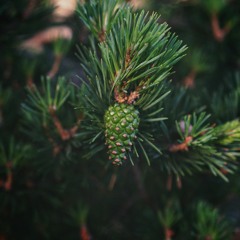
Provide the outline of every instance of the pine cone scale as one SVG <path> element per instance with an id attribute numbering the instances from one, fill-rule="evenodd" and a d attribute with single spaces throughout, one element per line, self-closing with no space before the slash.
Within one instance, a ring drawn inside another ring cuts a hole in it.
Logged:
<path id="1" fill-rule="evenodd" d="M 114 165 L 122 165 L 123 161 L 127 159 L 126 155 L 127 151 L 131 151 L 132 145 L 138 131 L 139 122 L 140 122 L 138 109 L 137 111 L 133 105 L 126 104 L 122 103 L 115 103 L 114 105 L 109 107 L 105 114 L 104 120 L 105 122 L 105 131 L 106 143 L 108 147 L 109 158 Z"/>

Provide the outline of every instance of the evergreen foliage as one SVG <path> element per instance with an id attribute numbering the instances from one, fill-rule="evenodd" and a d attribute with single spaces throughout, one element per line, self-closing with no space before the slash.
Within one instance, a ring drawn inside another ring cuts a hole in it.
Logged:
<path id="1" fill-rule="evenodd" d="M 240 233 L 239 177 L 240 133 L 239 108 L 240 91 L 239 78 L 239 17 L 240 3 L 235 0 L 229 1 L 223 0 L 153 1 L 143 9 L 136 10 L 135 0 L 98 0 L 79 1 L 74 16 L 60 21 L 53 18 L 56 7 L 45 0 L 12 0 L 0 4 L 1 28 L 5 34 L 1 35 L 0 130 L 0 240 L 77 239 L 109 239 L 220 240 L 238 240 Z M 51 28 L 68 27 L 67 33 L 54 33 L 52 40 L 43 41 L 37 51 L 27 47 L 26 40 L 37 41 L 37 33 Z"/>

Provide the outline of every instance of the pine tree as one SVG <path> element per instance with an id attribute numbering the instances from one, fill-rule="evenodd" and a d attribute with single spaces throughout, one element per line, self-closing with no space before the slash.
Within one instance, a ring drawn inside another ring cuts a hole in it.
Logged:
<path id="1" fill-rule="evenodd" d="M 71 239 L 140 239 L 189 240 L 193 239 L 210 240 L 235 240 L 239 238 L 239 190 L 238 171 L 240 132 L 239 109 L 240 90 L 238 29 L 240 4 L 236 1 L 219 0 L 179 1 L 143 1 L 99 0 L 79 1 L 75 14 L 67 19 L 56 17 L 56 7 L 46 0 L 12 0 L 0 5 L 1 26 L 5 34 L 0 37 L 1 53 L 0 115 L 0 239 Z M 148 12 L 137 7 L 144 5 Z"/>

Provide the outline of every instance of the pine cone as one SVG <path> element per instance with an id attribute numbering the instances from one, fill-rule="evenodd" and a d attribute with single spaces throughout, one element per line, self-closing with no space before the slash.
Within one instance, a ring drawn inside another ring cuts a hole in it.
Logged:
<path id="1" fill-rule="evenodd" d="M 122 161 L 127 159 L 126 152 L 131 150 L 131 147 L 138 131 L 139 122 L 140 122 L 139 114 L 138 110 L 135 109 L 133 105 L 126 104 L 122 103 L 115 103 L 114 105 L 109 107 L 105 114 L 104 120 L 105 124 L 105 131 L 106 143 L 108 147 L 109 151 L 109 158 L 114 165 L 122 165 Z"/>

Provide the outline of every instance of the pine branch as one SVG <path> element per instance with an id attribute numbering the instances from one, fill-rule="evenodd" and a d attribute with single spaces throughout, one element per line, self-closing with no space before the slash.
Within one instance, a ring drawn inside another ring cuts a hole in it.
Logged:
<path id="1" fill-rule="evenodd" d="M 156 139 L 156 146 L 162 146 L 162 159 L 160 168 L 166 170 L 169 174 L 173 173 L 179 175 L 191 174 L 196 171 L 205 171 L 209 169 L 213 175 L 220 177 L 227 181 L 227 177 L 226 174 L 232 173 L 236 170 L 237 160 L 237 156 L 239 156 L 239 121 L 237 120 L 217 126 L 209 123 L 210 116 L 203 112 L 198 115 L 194 114 L 185 116 L 181 121 L 176 122 L 176 126 L 177 136 L 176 132 L 172 131 L 173 126 L 169 124 L 169 130 L 167 125 L 162 125 L 162 128 L 167 139 L 159 138 L 155 133 L 154 136 Z"/>
<path id="2" fill-rule="evenodd" d="M 100 42 L 104 41 L 106 37 L 106 34 L 108 34 L 113 25 L 117 20 L 120 16 L 121 18 L 125 12 L 126 7 L 128 6 L 123 2 L 125 1 L 113 0 L 92 0 L 82 5 L 79 5 L 78 8 L 77 12 L 79 16 L 85 25 L 98 40 Z"/>
<path id="3" fill-rule="evenodd" d="M 139 128 L 142 131 L 137 134 L 141 137 L 137 147 L 133 146 L 136 158 L 139 155 L 139 151 L 144 153 L 145 158 L 149 164 L 149 158 L 144 146 L 149 145 L 156 151 L 160 153 L 160 149 L 154 143 L 154 139 L 150 136 L 146 137 L 145 131 L 148 133 L 152 123 L 160 122 L 167 118 L 161 115 L 160 103 L 169 93 L 169 89 L 166 88 L 166 79 L 170 76 L 172 67 L 177 62 L 182 58 L 186 49 L 174 34 L 170 34 L 168 25 L 166 23 L 158 24 L 159 17 L 155 12 L 150 16 L 143 11 L 140 13 L 133 13 L 131 8 L 126 8 L 123 15 L 120 14 L 105 36 L 105 41 L 101 42 L 98 50 L 94 48 L 89 50 L 83 47 L 79 48 L 78 55 L 88 80 L 88 84 L 84 84 L 84 109 L 91 109 L 91 113 L 85 113 L 86 117 L 86 121 L 98 123 L 94 127 L 95 136 L 100 136 L 105 127 L 106 119 L 104 116 L 114 103 L 125 104 L 126 107 L 132 105 L 139 109 L 141 118 Z M 88 28 L 93 29 L 96 25 L 88 21 Z M 118 157 L 111 156 L 117 163 L 121 162 Z M 90 3 L 86 3 L 84 10 L 94 3 L 90 1 Z M 111 154 L 113 155 L 118 152 L 112 149 Z M 104 9 L 105 3 L 99 2 Z M 117 142 L 117 146 L 120 146 L 121 142 Z M 105 129 L 105 137 L 108 136 Z M 110 136 L 112 140 L 116 137 Z M 126 159 L 125 155 L 122 159 Z M 130 160 L 132 155 L 129 155 Z M 121 129 L 117 127 L 114 129 Z M 140 143 L 142 140 L 144 144 Z"/>
<path id="4" fill-rule="evenodd" d="M 225 25 L 222 29 L 220 26 L 219 20 L 217 14 L 213 13 L 211 17 L 211 24 L 213 35 L 216 40 L 216 41 L 221 42 L 225 39 L 226 35 L 228 34 L 230 30 L 230 26 L 229 25 Z"/>
<path id="5" fill-rule="evenodd" d="M 179 207 L 177 203 L 170 200 L 171 201 L 168 201 L 165 207 L 165 209 L 159 210 L 158 211 L 157 216 L 158 214 L 158 219 L 164 230 L 165 240 L 171 240 L 174 235 L 173 226 L 174 224 L 180 220 L 181 216 L 179 209 L 178 209 Z"/>
<path id="6" fill-rule="evenodd" d="M 212 114 L 215 120 L 219 122 L 224 122 L 233 120 L 239 117 L 240 92 L 240 75 L 239 73 L 235 73 L 229 76 L 228 75 L 227 81 L 231 82 L 230 86 L 227 86 L 227 90 L 226 92 L 226 88 L 220 88 L 210 96 L 210 93 L 207 97 L 209 109 L 213 114 Z"/>
<path id="7" fill-rule="evenodd" d="M 77 118 L 74 110 L 68 114 L 68 118 L 71 122 L 72 127 L 67 128 L 63 127 L 66 123 L 66 116 L 63 118 L 60 113 L 63 112 L 67 109 L 66 106 L 69 101 L 73 101 L 72 104 L 76 104 L 76 94 L 74 93 L 75 89 L 71 84 L 66 82 L 64 78 L 58 78 L 57 82 L 52 81 L 49 79 L 42 79 L 42 86 L 38 88 L 29 89 L 28 94 L 28 98 L 22 106 L 23 111 L 24 115 L 23 122 L 23 131 L 28 135 L 35 141 L 46 146 L 48 150 L 51 145 L 53 153 L 53 156 L 57 156 L 61 152 L 66 152 L 67 154 L 68 145 L 74 142 L 74 138 L 77 133 L 78 132 L 83 119 L 82 113 L 79 113 Z"/>
<path id="8" fill-rule="evenodd" d="M 14 175 L 14 171 L 26 163 L 32 155 L 32 150 L 30 146 L 28 145 L 24 145 L 20 143 L 17 143 L 15 139 L 14 138 L 10 138 L 8 142 L 4 144 L 1 141 L 0 146 L 0 166 L 5 169 L 6 176 L 6 180 L 0 180 L 1 184 L 0 183 L 0 187 L 2 187 L 7 191 L 8 191 L 12 190 L 13 184 Z"/>
<path id="9" fill-rule="evenodd" d="M 70 47 L 71 42 L 64 39 L 58 38 L 54 43 L 54 58 L 55 56 L 54 62 L 51 69 L 49 71 L 47 75 L 49 78 L 53 78 L 57 73 L 59 71 L 60 65 L 64 56 L 68 51 Z"/>
<path id="10" fill-rule="evenodd" d="M 196 236 L 200 239 L 210 239 L 214 240 L 220 239 L 218 240 L 230 239 L 232 230 L 231 231 L 231 226 L 226 219 L 221 216 L 218 210 L 212 207 L 206 203 L 204 202 L 199 202 L 196 207 L 196 215 L 195 222 Z"/>
<path id="11" fill-rule="evenodd" d="M 49 108 L 49 112 L 52 118 L 54 124 L 57 130 L 63 141 L 69 140 L 71 138 L 75 135 L 79 127 L 79 125 L 82 119 L 81 116 L 78 120 L 75 126 L 74 126 L 68 130 L 64 129 L 61 123 L 56 114 L 56 110 L 51 106 Z"/>

